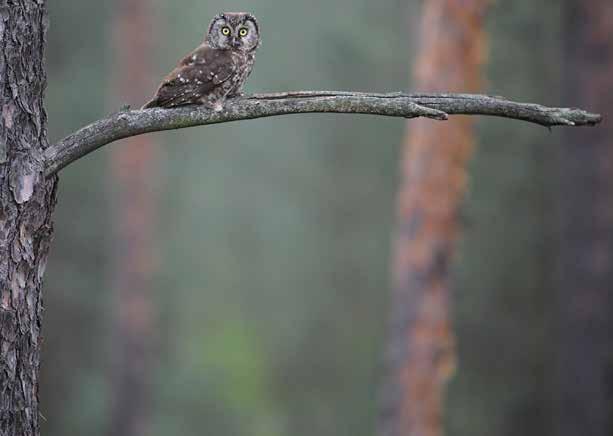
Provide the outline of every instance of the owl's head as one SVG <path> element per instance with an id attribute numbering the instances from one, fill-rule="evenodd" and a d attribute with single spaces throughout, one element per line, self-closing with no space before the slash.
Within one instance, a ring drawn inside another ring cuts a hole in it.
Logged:
<path id="1" fill-rule="evenodd" d="M 258 46 L 260 42 L 259 28 L 256 20 L 254 16 L 248 13 L 221 13 L 213 18 L 209 27 L 208 33 L 206 37 L 206 41 L 212 48 L 221 49 L 237 50 L 247 52 L 254 51 Z"/>

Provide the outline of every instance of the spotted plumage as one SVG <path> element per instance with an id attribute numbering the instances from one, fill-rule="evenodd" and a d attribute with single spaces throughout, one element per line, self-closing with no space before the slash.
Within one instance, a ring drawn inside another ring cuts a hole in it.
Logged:
<path id="1" fill-rule="evenodd" d="M 255 17 L 247 13 L 223 13 L 216 16 L 211 22 L 204 42 L 180 61 L 177 66 L 162 82 L 152 100 L 145 104 L 142 108 L 161 107 L 167 108 L 192 104 L 201 104 L 220 111 L 226 98 L 239 95 L 243 86 L 253 67 L 255 59 L 255 53 L 260 43 L 259 28 Z"/>

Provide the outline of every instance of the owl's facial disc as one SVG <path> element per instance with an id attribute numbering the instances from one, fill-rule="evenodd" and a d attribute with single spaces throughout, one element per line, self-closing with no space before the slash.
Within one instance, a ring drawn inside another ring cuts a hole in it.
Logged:
<path id="1" fill-rule="evenodd" d="M 211 23 L 207 37 L 207 41 L 211 47 L 221 49 L 233 49 L 248 52 L 256 49 L 259 44 L 259 36 L 257 23 L 252 15 L 245 13 L 223 13 L 215 17 Z"/>

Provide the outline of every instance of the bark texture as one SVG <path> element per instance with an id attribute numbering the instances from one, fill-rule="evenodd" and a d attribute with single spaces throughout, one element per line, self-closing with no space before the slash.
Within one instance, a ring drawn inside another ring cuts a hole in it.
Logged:
<path id="1" fill-rule="evenodd" d="M 139 436 L 150 434 L 149 424 L 151 420 L 151 369 L 154 321 L 154 310 L 151 293 L 155 269 L 154 248 L 155 195 L 154 190 L 156 149 L 151 136 L 139 136 L 128 139 L 126 147 L 116 148 L 111 155 L 111 182 L 113 186 L 114 262 L 113 276 L 114 306 L 111 322 L 114 332 L 112 344 L 111 389 L 109 425 L 108 435 Z M 152 49 L 151 29 L 154 28 L 149 0 L 122 0 L 116 4 L 114 27 L 116 65 L 114 81 L 117 99 L 121 101 L 139 102 L 150 92 L 149 79 Z"/>
<path id="2" fill-rule="evenodd" d="M 43 106 L 43 96 L 46 84 L 44 64 L 44 51 L 47 23 L 46 5 L 44 1 L 28 0 L 0 0 L 0 409 L 0 436 L 35 436 L 39 434 L 39 416 L 38 389 L 41 343 L 41 321 L 42 309 L 41 286 L 52 234 L 51 214 L 55 203 L 56 178 L 44 179 L 43 149 L 47 147 L 46 116 Z"/>
<path id="3" fill-rule="evenodd" d="M 560 244 L 557 257 L 558 281 L 558 329 L 556 365 L 554 434 L 561 436 L 571 435 L 602 436 L 613 434 L 613 164 L 613 125 L 608 123 L 599 128 L 579 136 L 570 132 L 564 136 L 560 157 L 559 188 Z M 567 0 L 563 2 L 565 31 L 563 67 L 567 101 L 586 104 L 605 113 L 613 113 L 613 8 L 613 3 L 608 0 L 596 0 L 589 2 L 578 0 Z"/>
<path id="4" fill-rule="evenodd" d="M 463 117 L 442 125 L 422 120 L 411 123 L 406 139 L 402 169 L 403 178 L 397 200 L 397 226 L 394 244 L 392 315 L 387 360 L 388 380 L 383 391 L 383 405 L 379 435 L 384 436 L 438 436 L 442 435 L 444 388 L 455 364 L 454 338 L 449 314 L 450 296 L 449 267 L 457 236 L 459 206 L 466 188 L 467 164 L 475 144 L 473 118 Z M 424 3 L 419 52 L 415 72 L 417 88 L 435 92 L 442 89 L 475 91 L 479 89 L 485 52 L 484 15 L 489 1 L 432 0 Z"/>

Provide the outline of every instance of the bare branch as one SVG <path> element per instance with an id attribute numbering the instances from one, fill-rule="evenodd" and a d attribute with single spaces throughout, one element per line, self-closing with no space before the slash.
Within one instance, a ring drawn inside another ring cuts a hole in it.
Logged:
<path id="1" fill-rule="evenodd" d="M 289 114 L 308 113 L 347 113 L 368 114 L 409 118 L 422 117 L 445 121 L 449 115 L 488 115 L 527 121 L 548 127 L 557 126 L 593 126 L 601 121 L 603 117 L 579 109 L 551 108 L 535 104 L 513 102 L 500 97 L 466 94 L 417 94 L 389 93 L 385 94 L 329 91 L 302 91 L 297 92 L 259 94 L 249 95 L 227 101 L 223 111 L 214 112 L 202 106 L 189 106 L 173 109 L 150 109 L 118 112 L 84 127 L 45 150 L 46 168 L 45 173 L 47 177 L 55 173 L 77 159 L 107 144 L 120 139 L 150 132 Z"/>

